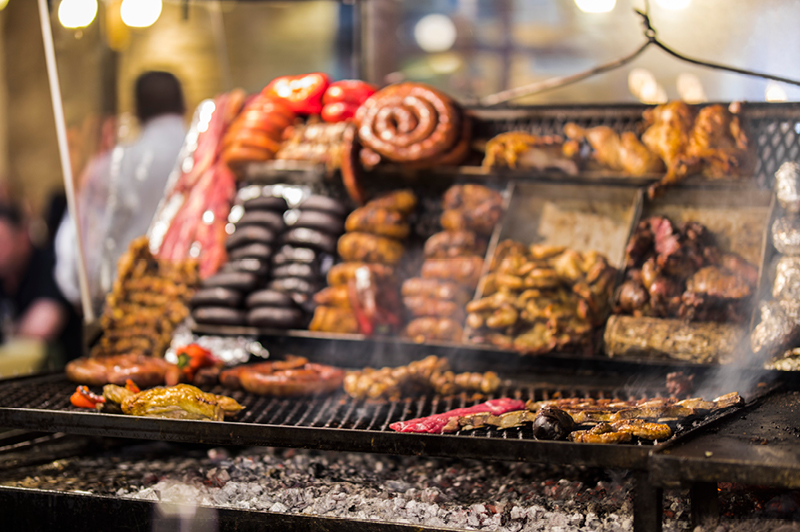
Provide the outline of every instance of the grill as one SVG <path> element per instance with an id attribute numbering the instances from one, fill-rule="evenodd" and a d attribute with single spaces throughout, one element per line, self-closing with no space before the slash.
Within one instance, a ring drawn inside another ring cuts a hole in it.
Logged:
<path id="1" fill-rule="evenodd" d="M 644 470 L 652 444 L 608 446 L 534 440 L 530 426 L 501 430 L 488 428 L 449 435 L 399 434 L 388 428 L 391 423 L 434 414 L 483 402 L 486 398 L 469 397 L 465 394 L 446 398 L 433 395 L 376 404 L 350 398 L 341 392 L 332 395 L 293 399 L 263 397 L 240 391 L 230 391 L 218 386 L 208 391 L 229 394 L 246 408 L 235 421 L 220 422 L 143 418 L 83 411 L 70 405 L 69 398 L 76 386 L 59 373 L 12 380 L 0 385 L 0 425 L 50 432 L 61 431 L 87 435 L 221 445 L 261 445 L 364 452 L 540 462 Z M 552 374 L 552 379 L 522 384 L 509 384 L 498 390 L 494 397 L 542 400 L 558 397 L 632 398 L 645 396 L 645 387 L 637 385 L 636 390 L 623 384 L 603 386 L 591 383 L 591 377 L 577 384 L 574 375 L 566 385 L 564 375 Z M 710 421 L 714 416 L 693 423 L 697 428 Z M 691 428 L 691 424 L 678 430 L 683 433 Z"/>
<path id="2" fill-rule="evenodd" d="M 501 431 L 486 429 L 451 435 L 398 434 L 388 429 L 390 423 L 470 405 L 479 402 L 465 395 L 452 398 L 429 396 L 378 405 L 352 400 L 342 393 L 305 399 L 273 399 L 237 392 L 230 394 L 247 408 L 233 423 L 138 418 L 82 411 L 71 407 L 68 400 L 75 387 L 60 374 L 46 374 L 0 381 L 0 426 L 47 432 L 63 432 L 97 437 L 132 438 L 215 445 L 258 445 L 410 455 L 519 461 L 634 470 L 637 487 L 634 497 L 634 523 L 636 530 L 658 530 L 661 525 L 661 486 L 678 480 L 697 483 L 693 493 L 698 501 L 710 499 L 708 487 L 741 464 L 753 475 L 743 478 L 794 486 L 794 481 L 785 483 L 778 467 L 759 470 L 759 456 L 741 459 L 720 454 L 716 460 L 705 460 L 695 453 L 702 445 L 717 442 L 717 430 L 740 430 L 744 414 L 724 413 L 681 427 L 672 441 L 653 445 L 607 446 L 535 441 L 528 427 Z M 557 396 L 628 397 L 658 394 L 664 373 L 675 365 L 651 362 L 644 364 L 566 355 L 521 359 L 517 354 L 464 346 L 421 346 L 400 341 L 361 338 L 339 339 L 303 334 L 269 336 L 272 352 L 305 352 L 316 361 L 355 367 L 403 364 L 434 351 L 449 358 L 455 371 L 494 369 L 530 379 L 509 384 L 494 395 L 540 400 Z M 477 136 L 487 138 L 502 132 L 519 129 L 538 134 L 560 134 L 568 120 L 585 127 L 607 125 L 617 131 L 639 131 L 644 105 L 613 105 L 527 108 L 499 110 L 475 110 Z M 51 493 L 45 490 L 1 488 L 0 506 L 13 518 L 48 506 L 50 525 L 85 530 L 87 522 L 61 523 L 57 517 L 77 513 L 94 516 L 96 528 L 112 528 L 123 520 L 140 523 L 130 529 L 147 530 L 154 507 L 150 503 L 87 495 Z M 770 186 L 773 174 L 783 162 L 800 156 L 800 104 L 746 104 L 742 117 L 759 154 L 754 177 L 761 186 Z M 284 530 L 326 529 L 392 531 L 425 530 L 421 527 L 347 520 L 219 510 L 218 517 L 221 530 L 256 530 L 272 524 Z M 502 183 L 512 178 L 535 180 L 567 180 L 563 176 L 509 171 L 479 178 Z M 480 174 L 476 167 L 464 168 L 427 172 L 450 181 Z M 759 420 L 769 405 L 774 416 L 781 410 L 769 400 L 746 411 Z M 599 177 L 634 187 L 643 182 L 607 174 Z M 635 375 L 646 366 L 652 379 L 639 383 Z M 579 176 L 570 182 L 597 181 L 598 176 Z M 692 370 L 702 377 L 710 368 L 696 367 Z M 218 387 L 214 393 L 230 393 Z"/>

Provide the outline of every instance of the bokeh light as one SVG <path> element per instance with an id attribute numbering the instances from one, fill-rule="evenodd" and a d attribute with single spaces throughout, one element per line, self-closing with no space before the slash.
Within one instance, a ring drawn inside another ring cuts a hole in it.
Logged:
<path id="1" fill-rule="evenodd" d="M 93 21 L 97 14 L 98 8 L 97 0 L 62 0 L 58 9 L 58 18 L 63 27 L 70 29 L 74 29 L 86 27 Z"/>
<path id="2" fill-rule="evenodd" d="M 457 34 L 455 26 L 452 20 L 444 14 L 430 14 L 420 19 L 415 26 L 414 31 L 414 37 L 418 45 L 426 52 L 442 52 L 450 49 L 455 43 Z"/>
<path id="3" fill-rule="evenodd" d="M 604 13 L 612 11 L 616 4 L 616 0 L 575 0 L 577 7 L 582 11 L 588 13 Z"/>
<path id="4" fill-rule="evenodd" d="M 765 90 L 765 100 L 769 102 L 785 102 L 787 99 L 787 94 L 785 90 L 778 82 L 770 81 L 767 86 Z"/>
<path id="5" fill-rule="evenodd" d="M 120 10 L 120 14 L 123 22 L 129 27 L 142 28 L 148 27 L 155 23 L 162 11 L 162 0 L 123 0 Z"/>

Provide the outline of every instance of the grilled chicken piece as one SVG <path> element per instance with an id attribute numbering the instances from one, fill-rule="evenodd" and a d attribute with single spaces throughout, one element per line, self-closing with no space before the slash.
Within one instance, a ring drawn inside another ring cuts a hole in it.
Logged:
<path id="1" fill-rule="evenodd" d="M 378 207 L 370 204 L 355 210 L 347 217 L 345 224 L 345 228 L 347 232 L 364 232 L 401 240 L 407 238 L 410 231 L 410 227 L 406 221 L 406 216 L 399 211 Z"/>
<path id="2" fill-rule="evenodd" d="M 645 111 L 643 115 L 647 129 L 642 135 L 642 141 L 649 149 L 658 154 L 667 166 L 668 172 L 662 183 L 672 183 L 686 175 L 685 173 L 680 176 L 676 175 L 678 167 L 688 148 L 695 118 L 695 112 L 687 103 L 680 101 L 673 101 Z M 684 173 L 688 168 L 683 168 Z"/>
<path id="3" fill-rule="evenodd" d="M 433 235 L 425 242 L 424 249 L 424 254 L 425 258 L 447 258 L 477 255 L 483 257 L 486 251 L 486 244 L 485 240 L 480 238 L 472 231 L 443 231 Z"/>
<path id="4" fill-rule="evenodd" d="M 639 176 L 663 171 L 664 165 L 659 155 L 646 146 L 632 132 L 625 132 L 620 135 L 607 126 L 600 126 L 588 129 L 583 129 L 573 123 L 565 124 L 565 135 L 572 140 L 579 141 L 586 140 L 593 149 L 593 158 L 602 166 L 634 176 Z"/>
<path id="5" fill-rule="evenodd" d="M 175 386 L 154 388 L 134 394 L 123 399 L 121 406 L 124 414 L 148 417 L 161 417 L 175 419 L 212 420 L 221 421 L 227 416 L 233 416 L 243 408 L 240 404 L 230 397 L 203 392 L 194 386 L 183 384 L 179 384 Z"/>
<path id="6" fill-rule="evenodd" d="M 556 136 L 535 136 L 522 131 L 512 131 L 497 135 L 488 141 L 485 150 L 486 155 L 483 161 L 483 167 L 487 169 L 497 166 L 506 166 L 513 169 L 517 167 L 517 162 L 521 168 L 532 168 L 540 170 L 553 169 L 559 169 L 570 175 L 576 175 L 579 168 L 563 148 L 563 138 Z"/>
<path id="7" fill-rule="evenodd" d="M 748 140 L 741 127 L 738 116 L 721 105 L 708 105 L 699 111 L 695 120 L 687 152 L 687 157 L 701 161 L 703 165 L 703 174 L 712 179 L 736 177 L 742 176 L 751 164 L 751 155 L 748 150 Z"/>
<path id="8" fill-rule="evenodd" d="M 645 112 L 645 121 L 653 123 L 642 136 L 643 143 L 661 155 L 667 165 L 667 173 L 661 181 L 649 188 L 648 195 L 653 198 L 666 186 L 676 183 L 690 174 L 702 171 L 705 176 L 712 179 L 739 177 L 751 171 L 754 159 L 749 142 L 734 111 L 738 111 L 739 104 L 733 104 L 727 109 L 721 105 L 708 105 L 696 113 L 684 102 L 672 102 Z"/>

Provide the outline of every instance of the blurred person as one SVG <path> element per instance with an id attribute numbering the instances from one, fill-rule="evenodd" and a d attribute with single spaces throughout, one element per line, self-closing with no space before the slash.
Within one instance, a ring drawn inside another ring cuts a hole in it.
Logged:
<path id="1" fill-rule="evenodd" d="M 4 342 L 16 337 L 20 337 L 42 341 L 53 347 L 51 361 L 58 360 L 57 365 L 80 354 L 80 324 L 70 323 L 69 304 L 62 298 L 53 277 L 54 259 L 52 253 L 46 248 L 39 248 L 33 245 L 26 225 L 18 208 L 9 203 L 0 203 L 0 322 Z"/>
<path id="2" fill-rule="evenodd" d="M 85 251 L 86 265 L 93 305 L 99 310 L 105 295 L 111 288 L 116 272 L 116 262 L 127 249 L 131 240 L 146 233 L 163 196 L 168 178 L 174 167 L 186 134 L 184 115 L 186 110 L 181 85 L 175 76 L 166 72 L 149 71 L 139 76 L 134 85 L 135 108 L 141 131 L 137 139 L 129 144 L 121 144 L 91 160 L 83 174 L 77 200 L 78 218 Z M 75 227 L 65 215 L 56 238 L 56 279 L 66 297 L 76 305 L 80 302 L 77 269 Z"/>

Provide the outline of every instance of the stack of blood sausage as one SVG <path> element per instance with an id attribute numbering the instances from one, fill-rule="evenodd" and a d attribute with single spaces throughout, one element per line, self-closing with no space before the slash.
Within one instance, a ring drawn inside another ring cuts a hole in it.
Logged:
<path id="1" fill-rule="evenodd" d="M 394 268 L 402 258 L 405 249 L 403 243 L 410 231 L 408 216 L 416 208 L 417 198 L 410 190 L 400 190 L 373 200 L 352 212 L 347 218 L 345 225 L 346 233 L 338 240 L 337 251 L 344 263 L 334 266 L 328 274 L 329 287 L 318 293 L 314 298 L 317 305 L 309 330 L 323 332 L 352 333 L 364 332 L 358 321 L 352 305 L 356 290 L 354 285 L 359 271 L 367 272 L 373 282 L 384 287 L 394 280 Z M 376 301 L 377 306 L 385 305 L 387 300 Z M 385 309 L 391 312 L 397 309 Z"/>
<path id="2" fill-rule="evenodd" d="M 282 238 L 282 244 L 272 259 L 273 270 L 269 288 L 290 295 L 297 304 L 309 311 L 313 305 L 312 297 L 324 284 L 325 274 L 334 261 L 337 240 L 344 230 L 344 219 L 347 213 L 346 205 L 337 200 L 319 195 L 310 195 L 285 214 L 287 229 Z"/>
<path id="3" fill-rule="evenodd" d="M 319 288 L 324 278 L 325 263 L 332 264 L 338 235 L 342 234 L 346 209 L 340 202 L 323 196 L 310 195 L 292 209 L 287 209 L 287 201 L 281 196 L 263 195 L 244 201 L 243 213 L 235 222 L 235 229 L 226 242 L 229 261 L 218 274 L 206 280 L 192 300 L 194 320 L 198 323 L 221 325 L 246 325 L 265 328 L 298 328 L 306 325 L 312 296 Z"/>
<path id="4" fill-rule="evenodd" d="M 464 306 L 471 299 L 479 281 L 482 270 L 487 240 L 502 213 L 502 197 L 496 191 L 480 185 L 455 185 L 446 192 L 443 199 L 444 211 L 441 218 L 441 223 L 445 231 L 434 234 L 426 242 L 424 248 L 425 260 L 422 267 L 421 276 L 407 279 L 402 286 L 403 301 L 410 319 L 406 329 L 406 335 L 419 342 L 434 340 L 459 342 L 463 336 Z"/>
<path id="5" fill-rule="evenodd" d="M 193 308 L 192 316 L 197 323 L 217 325 L 254 325 L 264 321 L 263 307 L 280 308 L 281 312 L 273 312 L 271 316 L 275 326 L 299 326 L 302 322 L 302 313 L 287 294 L 265 293 L 263 288 L 270 277 L 270 261 L 285 229 L 284 214 L 288 206 L 284 197 L 260 196 L 246 201 L 242 204 L 243 212 L 235 221 L 235 229 L 225 242 L 228 260 L 219 273 L 205 280 L 191 301 Z"/>

